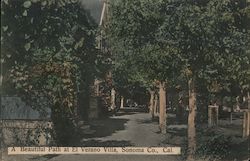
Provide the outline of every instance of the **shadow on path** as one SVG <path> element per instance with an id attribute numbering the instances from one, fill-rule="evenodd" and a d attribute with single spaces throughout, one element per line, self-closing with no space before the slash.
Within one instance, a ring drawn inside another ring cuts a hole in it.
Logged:
<path id="1" fill-rule="evenodd" d="M 102 141 L 100 140 L 87 140 L 89 141 L 84 141 L 81 145 L 85 147 L 101 147 L 99 146 L 104 147 L 123 147 L 134 146 L 130 141 L 120 140 L 121 141 L 115 140 Z"/>
<path id="2" fill-rule="evenodd" d="M 90 129 L 94 131 L 94 132 L 90 134 L 86 134 L 82 137 L 87 138 L 104 137 L 109 136 L 118 131 L 126 129 L 125 128 L 125 122 L 126 124 L 129 120 L 128 119 L 118 118 L 106 118 L 108 119 L 99 120 L 95 120 L 90 123 Z"/>
<path id="3" fill-rule="evenodd" d="M 139 119 L 136 121 L 140 124 L 151 124 L 158 125 L 158 121 L 159 123 L 158 119 Z"/>
<path id="4" fill-rule="evenodd" d="M 139 112 L 119 112 L 113 115 L 115 116 L 119 116 L 130 115 L 137 114 Z"/>

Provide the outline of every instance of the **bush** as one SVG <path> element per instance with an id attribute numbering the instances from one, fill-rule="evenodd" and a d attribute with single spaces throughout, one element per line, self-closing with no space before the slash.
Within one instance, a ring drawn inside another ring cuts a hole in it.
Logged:
<path id="1" fill-rule="evenodd" d="M 218 135 L 209 135 L 213 137 L 208 137 L 204 138 L 199 141 L 200 144 L 198 144 L 196 153 L 198 157 L 209 158 L 211 158 L 208 160 L 220 160 L 226 157 L 230 152 L 231 144 L 232 142 L 232 138 L 230 136 Z"/>
<path id="2" fill-rule="evenodd" d="M 54 141 L 57 146 L 68 146 L 72 145 L 75 140 L 76 138 L 77 140 L 77 133 L 78 133 L 75 121 L 73 118 L 72 114 L 70 114 L 65 108 L 57 107 L 59 108 L 52 109 L 52 113 L 53 129 L 52 137 Z"/>

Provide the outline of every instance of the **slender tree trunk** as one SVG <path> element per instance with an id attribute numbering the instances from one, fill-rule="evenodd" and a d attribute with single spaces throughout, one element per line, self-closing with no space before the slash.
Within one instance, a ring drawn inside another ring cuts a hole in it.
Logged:
<path id="1" fill-rule="evenodd" d="M 161 82 L 159 86 L 159 97 L 160 105 L 159 105 L 160 107 L 159 122 L 160 129 L 161 133 L 166 133 L 166 92 L 164 86 L 165 84 Z"/>
<path id="2" fill-rule="evenodd" d="M 153 120 L 154 116 L 154 91 L 150 91 L 150 102 L 149 107 L 150 113 L 152 117 Z"/>
<path id="3" fill-rule="evenodd" d="M 111 93 L 111 109 L 114 110 L 115 108 L 115 96 L 116 92 L 114 88 L 112 88 Z"/>
<path id="4" fill-rule="evenodd" d="M 188 155 L 187 160 L 194 160 L 194 156 L 196 148 L 196 130 L 195 126 L 196 110 L 196 95 L 194 79 L 192 78 L 190 78 L 188 82 L 189 92 L 189 108 L 188 125 Z"/>
<path id="5" fill-rule="evenodd" d="M 158 97 L 155 93 L 154 98 L 153 111 L 153 117 L 158 116 L 157 111 L 158 106 L 157 108 L 158 105 Z"/>
<path id="6" fill-rule="evenodd" d="M 247 95 L 248 103 L 248 111 L 244 112 L 245 114 L 243 126 L 245 126 L 245 132 L 243 132 L 243 137 L 248 137 L 249 139 L 250 133 L 250 93 L 249 92 L 247 93 L 248 97 Z"/>
<path id="7" fill-rule="evenodd" d="M 248 105 L 248 110 L 250 110 L 250 92 L 247 93 L 248 97 L 247 95 Z"/>
<path id="8" fill-rule="evenodd" d="M 120 108 L 123 109 L 124 107 L 124 98 L 125 97 L 121 96 L 121 103 Z"/>

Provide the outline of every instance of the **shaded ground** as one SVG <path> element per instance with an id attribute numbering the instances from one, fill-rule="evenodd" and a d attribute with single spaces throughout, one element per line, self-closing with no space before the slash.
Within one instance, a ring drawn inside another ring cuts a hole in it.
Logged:
<path id="1" fill-rule="evenodd" d="M 139 113 L 135 112 L 123 111 L 109 118 L 99 120 L 91 121 L 90 129 L 91 131 L 90 133 L 83 135 L 81 141 L 78 146 L 142 146 L 170 146 L 162 141 L 166 140 L 166 135 L 159 133 L 158 122 L 152 121 L 150 114 L 146 113 Z M 26 155 L 10 156 L 6 156 L 5 154 L 4 161 L 71 161 L 109 161 L 113 160 L 118 161 L 141 161 L 139 160 L 148 161 L 152 160 L 157 161 L 177 161 L 181 159 L 176 156 L 162 156 L 152 155 L 148 156 L 136 155 L 59 155 L 37 156 Z"/>
<path id="2" fill-rule="evenodd" d="M 204 160 L 208 161 L 212 153 L 216 155 L 221 154 L 225 156 L 216 160 L 211 159 L 214 161 L 248 161 L 250 158 L 250 138 L 242 138 L 242 117 L 237 116 L 234 117 L 231 123 L 228 117 L 219 119 L 219 125 L 212 127 L 208 127 L 207 123 L 200 124 L 196 126 L 197 128 L 197 146 L 201 146 L 204 151 L 206 150 L 206 155 L 203 154 L 203 158 L 198 161 Z M 181 146 L 184 150 L 187 146 L 187 125 L 183 124 L 179 125 L 176 120 L 174 114 L 170 114 L 168 117 L 168 123 L 169 123 L 167 132 L 165 140 L 163 142 L 166 144 L 170 144 L 172 145 Z"/>
<path id="3" fill-rule="evenodd" d="M 174 114 L 168 114 L 167 119 L 168 126 L 167 127 L 167 134 L 160 134 L 159 131 L 157 118 L 152 121 L 150 114 L 146 113 L 123 111 L 109 118 L 99 120 L 91 121 L 90 130 L 91 132 L 82 136 L 78 146 L 156 146 L 179 146 L 185 149 L 187 142 L 187 124 L 178 124 Z M 224 161 L 247 161 L 247 157 L 249 156 L 249 140 L 245 139 L 242 139 L 242 118 L 235 118 L 232 123 L 227 119 L 220 119 L 218 127 L 214 127 L 208 128 L 206 124 L 197 125 L 198 146 L 203 144 L 203 147 L 209 148 L 216 152 L 220 152 L 222 146 L 224 146 L 223 140 L 219 139 L 219 145 L 211 144 L 210 138 L 213 142 L 215 136 L 223 136 L 222 139 L 225 138 L 230 137 L 231 139 L 228 146 L 229 150 L 225 152 L 226 156 L 224 159 L 218 159 Z M 19 156 L 5 156 L 5 161 L 83 161 L 141 161 L 139 160 L 148 161 L 177 161 L 183 159 L 184 151 L 182 151 L 182 156 L 160 156 L 153 155 L 149 156 L 129 155 L 58 155 L 36 156 L 19 155 Z M 199 160 L 204 160 L 208 161 L 207 157 Z M 217 150 L 216 148 L 221 148 Z"/>
<path id="4" fill-rule="evenodd" d="M 93 132 L 84 136 L 84 138 L 100 138 L 108 136 L 110 136 L 118 131 L 125 130 L 127 122 L 130 120 L 125 117 L 113 117 L 109 118 L 100 120 L 95 120 L 90 122 L 90 129 L 94 131 Z"/>
<path id="5" fill-rule="evenodd" d="M 102 142 L 107 142 L 113 140 L 117 142 L 123 142 L 128 145 L 131 146 L 159 146 L 161 142 L 165 139 L 164 135 L 158 133 L 159 131 L 158 125 L 157 122 L 153 122 L 151 119 L 149 114 L 145 113 L 131 113 L 133 114 L 128 113 L 125 115 L 121 113 L 118 113 L 117 116 L 114 116 L 110 118 L 103 120 L 97 120 L 92 122 L 91 125 L 91 129 L 95 130 L 95 132 L 87 137 L 84 137 L 84 139 L 82 139 L 82 144 L 84 144 L 92 140 Z"/>

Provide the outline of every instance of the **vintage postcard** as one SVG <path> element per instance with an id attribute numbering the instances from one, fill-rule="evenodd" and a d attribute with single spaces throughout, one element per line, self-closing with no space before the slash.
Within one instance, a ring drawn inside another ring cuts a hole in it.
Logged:
<path id="1" fill-rule="evenodd" d="M 1 0 L 1 46 L 0 69 L 0 127 L 0 161 L 7 161 L 155 161 L 248 161 L 250 157 L 250 13 L 250 0 L 244 0 Z"/>

